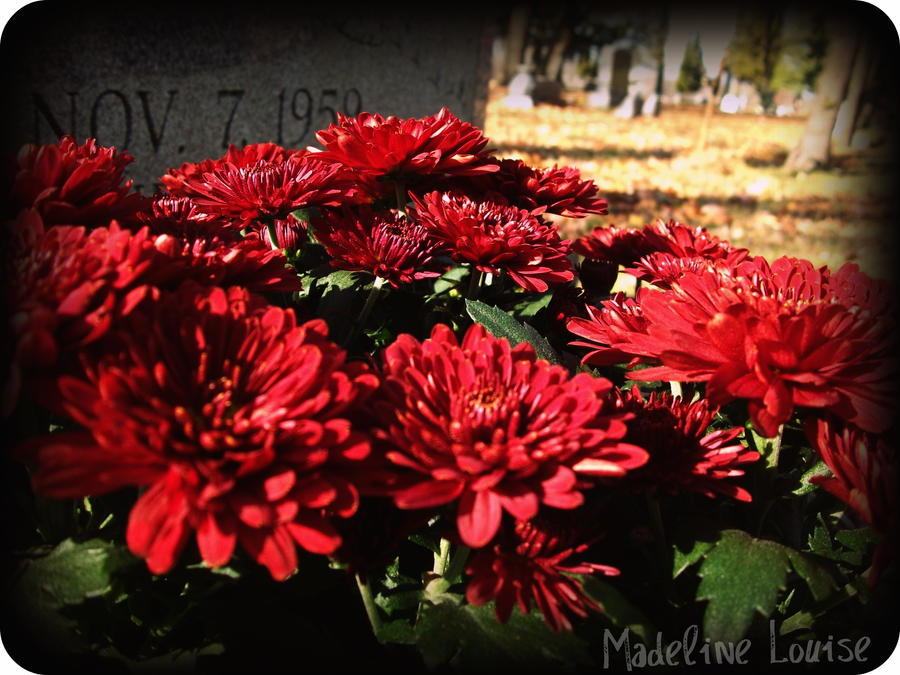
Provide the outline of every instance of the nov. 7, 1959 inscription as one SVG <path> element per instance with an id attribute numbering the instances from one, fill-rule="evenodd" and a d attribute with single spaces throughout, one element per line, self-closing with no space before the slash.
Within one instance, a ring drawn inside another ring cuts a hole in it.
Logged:
<path id="1" fill-rule="evenodd" d="M 356 117 L 363 109 L 363 97 L 357 87 L 334 88 L 284 87 L 277 91 L 257 92 L 247 88 L 222 88 L 188 96 L 184 89 L 174 88 L 163 91 L 106 89 L 87 97 L 80 90 L 65 91 L 54 97 L 38 91 L 31 91 L 33 110 L 33 143 L 52 142 L 68 132 L 80 140 L 85 136 L 96 138 L 102 144 L 130 150 L 137 144 L 158 155 L 163 154 L 173 159 L 190 149 L 225 150 L 232 143 L 241 146 L 249 142 L 272 141 L 286 147 L 297 147 L 314 141 L 314 132 L 337 121 L 337 112 Z"/>

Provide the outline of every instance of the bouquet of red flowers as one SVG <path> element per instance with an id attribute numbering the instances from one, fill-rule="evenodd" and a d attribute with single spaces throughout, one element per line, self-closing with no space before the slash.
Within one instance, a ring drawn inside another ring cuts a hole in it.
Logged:
<path id="1" fill-rule="evenodd" d="M 495 156 L 481 130 L 444 110 L 422 119 L 343 115 L 315 136 L 323 148 L 289 149 L 261 142 L 167 171 L 152 197 L 134 192 L 123 171 L 132 157 L 89 140 L 23 147 L 14 168 L 5 218 L 2 412 L 10 447 L 4 458 L 8 554 L 3 640 L 20 663 L 40 669 L 73 662 L 104 669 L 191 661 L 199 671 L 315 664 L 339 670 L 364 659 L 369 667 L 532 669 L 801 663 L 854 668 L 886 659 L 897 637 L 897 610 L 882 600 L 896 587 L 897 521 L 897 306 L 889 283 L 871 279 L 850 263 L 835 271 L 789 256 L 770 261 L 675 220 L 626 229 L 599 225 L 574 241 L 560 238 L 557 220 L 607 214 L 596 185 L 568 167 L 539 168 Z"/>

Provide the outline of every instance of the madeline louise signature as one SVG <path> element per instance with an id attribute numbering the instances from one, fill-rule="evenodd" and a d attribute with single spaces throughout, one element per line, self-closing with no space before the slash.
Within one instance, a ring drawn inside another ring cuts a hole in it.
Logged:
<path id="1" fill-rule="evenodd" d="M 681 640 L 663 642 L 662 635 L 657 633 L 654 647 L 650 648 L 640 641 L 632 642 L 629 628 L 625 628 L 618 637 L 611 630 L 605 629 L 603 637 L 603 668 L 624 664 L 628 672 L 635 668 L 666 666 L 721 665 L 746 665 L 750 663 L 749 653 L 752 643 L 748 637 L 736 642 L 712 641 L 708 638 L 701 641 L 699 627 L 692 624 L 686 628 Z M 779 641 L 774 621 L 769 622 L 769 663 L 862 663 L 868 660 L 866 652 L 872 642 L 869 636 L 863 636 L 856 639 L 846 638 L 835 639 L 831 634 L 826 640 Z"/>

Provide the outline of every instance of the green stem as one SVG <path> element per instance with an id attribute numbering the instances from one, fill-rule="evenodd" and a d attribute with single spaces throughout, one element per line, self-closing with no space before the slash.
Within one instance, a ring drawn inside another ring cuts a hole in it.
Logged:
<path id="1" fill-rule="evenodd" d="M 350 332 L 344 342 L 345 347 L 349 345 L 357 336 L 367 320 L 384 284 L 384 279 L 376 276 L 371 289 L 367 297 L 364 305 Z"/>
<path id="2" fill-rule="evenodd" d="M 433 571 L 440 576 L 444 576 L 446 570 L 448 565 L 451 544 L 449 540 L 445 538 L 441 538 L 439 552 L 434 554 L 434 564 Z"/>
<path id="3" fill-rule="evenodd" d="M 481 285 L 484 275 L 484 273 L 473 267 L 470 270 L 469 285 L 466 294 L 466 298 L 470 300 L 476 300 L 481 287 Z"/>
<path id="4" fill-rule="evenodd" d="M 396 203 L 397 201 L 397 209 L 404 215 L 406 215 L 407 192 L 404 186 L 398 181 L 394 180 Z"/>
<path id="5" fill-rule="evenodd" d="M 452 556 L 443 576 L 452 583 L 452 580 L 462 573 L 471 550 L 468 546 L 463 545 L 459 545 Z"/>
<path id="6" fill-rule="evenodd" d="M 763 476 L 762 490 L 758 491 L 765 499 L 760 501 L 761 505 L 756 525 L 756 535 L 760 534 L 770 510 L 778 498 L 773 492 L 774 485 L 777 478 L 777 470 L 784 429 L 783 423 L 778 429 L 776 436 L 769 440 L 763 440 L 762 452 L 765 469 Z M 753 439 L 758 441 L 759 437 Z"/>
<path id="7" fill-rule="evenodd" d="M 267 230 L 270 241 L 270 244 L 273 250 L 280 250 L 280 246 L 278 245 L 278 241 L 277 232 L 274 221 L 269 220 L 266 225 Z"/>
<path id="8" fill-rule="evenodd" d="M 365 303 L 358 319 L 358 323 L 360 326 L 365 323 L 379 295 L 385 280 L 380 277 L 375 277 L 372 288 L 369 293 Z"/>
<path id="9" fill-rule="evenodd" d="M 776 436 L 771 439 L 770 449 L 766 456 L 766 468 L 771 470 L 772 480 L 774 483 L 774 477 L 777 470 L 784 429 L 784 425 L 783 424 L 779 426 Z"/>
<path id="10" fill-rule="evenodd" d="M 382 623 L 378 612 L 378 608 L 374 600 L 371 589 L 367 582 L 363 581 L 359 574 L 355 574 L 355 578 L 366 613 L 374 635 L 380 641 L 379 635 Z"/>

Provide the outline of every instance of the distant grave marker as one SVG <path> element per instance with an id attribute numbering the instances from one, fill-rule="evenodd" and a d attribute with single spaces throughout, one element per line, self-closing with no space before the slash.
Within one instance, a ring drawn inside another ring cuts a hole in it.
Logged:
<path id="1" fill-rule="evenodd" d="M 171 3 L 103 5 L 42 2 L 26 6 L 10 19 L 3 34 L 2 59 L 6 115 L 2 151 L 13 152 L 24 142 L 53 143 L 61 134 L 72 133 L 80 143 L 90 135 L 104 144 L 126 149 L 136 160 L 127 171 L 146 194 L 167 168 L 224 154 L 228 145 L 272 141 L 290 148 L 315 144 L 314 133 L 334 121 L 338 112 L 353 116 L 362 111 L 416 118 L 435 113 L 444 105 L 458 117 L 482 125 L 490 66 L 490 40 L 482 20 L 474 12 L 404 13 L 347 9 L 341 13 L 320 8 L 262 3 L 226 4 Z"/>

